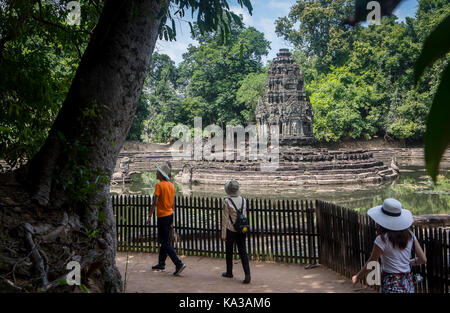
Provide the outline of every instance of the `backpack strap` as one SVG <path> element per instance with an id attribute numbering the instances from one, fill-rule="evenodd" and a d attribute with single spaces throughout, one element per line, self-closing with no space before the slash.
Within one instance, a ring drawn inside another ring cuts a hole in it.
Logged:
<path id="1" fill-rule="evenodd" d="M 246 200 L 243 196 L 242 198 L 241 207 L 241 211 L 243 214 L 244 206 Z"/>
<path id="2" fill-rule="evenodd" d="M 230 200 L 232 205 L 237 212 L 241 213 L 242 211 L 243 204 L 244 198 L 241 199 L 243 199 L 241 207 L 241 210 L 239 210 L 233 200 L 229 197 L 226 199 Z"/>
<path id="3" fill-rule="evenodd" d="M 237 209 L 237 207 L 234 202 L 229 196 L 228 198 L 225 199 L 231 200 L 230 201 L 231 203 L 234 208 L 238 213 L 242 213 L 243 211 L 244 200 L 245 200 L 242 196 L 242 199 L 241 210 Z M 231 218 L 231 215 L 229 215 L 229 218 L 232 225 L 234 225 L 234 223 Z"/>

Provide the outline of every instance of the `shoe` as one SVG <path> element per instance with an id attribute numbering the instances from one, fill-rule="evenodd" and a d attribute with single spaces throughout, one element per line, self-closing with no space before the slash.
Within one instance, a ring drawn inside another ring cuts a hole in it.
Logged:
<path id="1" fill-rule="evenodd" d="M 251 280 L 251 276 L 249 275 L 245 275 L 245 278 L 243 282 L 245 284 L 249 284 Z"/>
<path id="2" fill-rule="evenodd" d="M 165 267 L 164 265 L 156 264 L 158 265 L 152 266 L 152 270 L 154 271 L 158 270 L 163 271 L 165 271 Z"/>
<path id="3" fill-rule="evenodd" d="M 233 274 L 225 272 L 223 272 L 222 275 L 223 277 L 232 278 L 233 278 Z"/>
<path id="4" fill-rule="evenodd" d="M 176 267 L 176 271 L 172 274 L 176 276 L 177 276 L 185 269 L 186 265 L 183 263 L 182 263 Z"/>

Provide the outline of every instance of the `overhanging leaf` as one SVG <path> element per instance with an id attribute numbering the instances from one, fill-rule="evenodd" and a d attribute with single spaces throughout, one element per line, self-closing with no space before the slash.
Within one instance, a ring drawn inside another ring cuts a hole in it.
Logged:
<path id="1" fill-rule="evenodd" d="M 435 61 L 450 51 L 450 14 L 432 31 L 426 39 L 424 43 L 420 54 L 414 65 L 414 79 L 416 84 L 418 82 L 426 67 L 430 65 Z"/>
<path id="2" fill-rule="evenodd" d="M 440 161 L 450 141 L 450 66 L 447 65 L 442 74 L 441 80 L 433 100 L 431 108 L 427 118 L 426 127 L 426 131 L 424 140 L 425 148 L 425 159 L 427 171 L 435 183 L 436 181 Z"/>
<path id="3" fill-rule="evenodd" d="M 367 16 L 370 11 L 367 8 L 367 4 L 374 0 L 355 0 L 355 11 L 353 16 L 350 16 L 345 19 L 344 24 L 348 24 L 354 26 L 359 23 L 366 20 Z M 380 16 L 390 16 L 394 10 L 397 6 L 402 0 L 376 0 L 380 5 Z"/>

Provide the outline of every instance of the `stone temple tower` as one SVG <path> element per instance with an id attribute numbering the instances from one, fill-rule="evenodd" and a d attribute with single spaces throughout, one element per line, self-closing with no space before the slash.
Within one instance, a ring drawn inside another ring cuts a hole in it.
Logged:
<path id="1" fill-rule="evenodd" d="M 263 98 L 259 97 L 256 109 L 256 118 L 258 129 L 261 131 L 267 130 L 267 125 L 277 125 L 279 129 L 280 141 L 280 145 L 305 145 L 310 144 L 314 141 L 313 132 L 313 113 L 311 105 L 304 90 L 304 83 L 301 69 L 298 65 L 294 64 L 294 59 L 291 55 L 288 49 L 280 49 L 270 66 L 268 70 L 268 76 L 265 82 L 265 92 Z"/>

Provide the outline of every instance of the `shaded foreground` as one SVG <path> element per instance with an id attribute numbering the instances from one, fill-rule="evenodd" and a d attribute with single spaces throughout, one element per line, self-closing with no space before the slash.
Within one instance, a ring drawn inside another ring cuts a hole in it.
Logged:
<path id="1" fill-rule="evenodd" d="M 233 267 L 234 278 L 229 279 L 220 277 L 225 268 L 225 259 L 191 256 L 179 256 L 187 266 L 186 270 L 178 277 L 173 276 L 174 266 L 168 259 L 166 272 L 153 272 L 150 267 L 157 263 L 158 254 L 138 253 L 129 253 L 127 266 L 127 252 L 118 252 L 115 260 L 125 282 L 125 292 L 132 293 L 136 292 L 177 293 L 209 293 L 213 292 L 226 293 L 286 292 L 291 293 L 333 293 L 376 292 L 371 289 L 363 288 L 359 285 L 353 287 L 351 280 L 321 266 L 307 270 L 302 264 L 283 264 L 271 262 L 250 262 L 252 281 L 250 285 L 241 284 L 244 276 L 240 260 L 235 260 Z"/>

